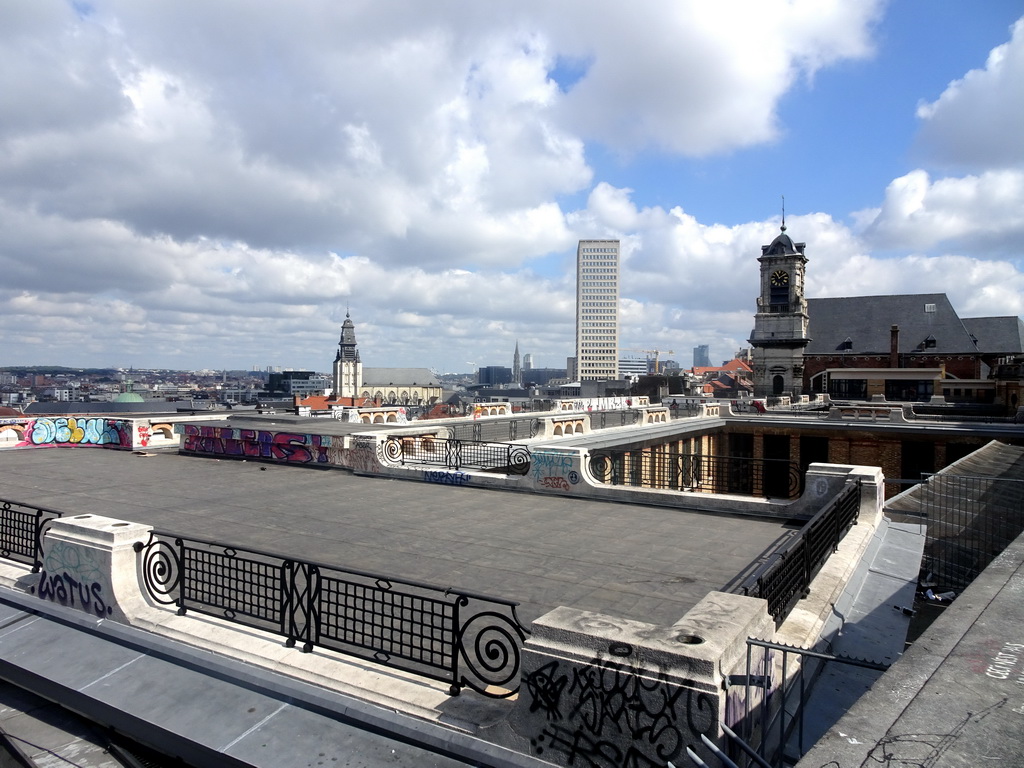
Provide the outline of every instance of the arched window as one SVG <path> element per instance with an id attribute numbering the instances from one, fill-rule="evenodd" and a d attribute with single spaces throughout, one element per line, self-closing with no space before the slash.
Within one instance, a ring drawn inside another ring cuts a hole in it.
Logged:
<path id="1" fill-rule="evenodd" d="M 773 395 L 778 396 L 782 395 L 784 386 L 784 377 L 780 375 L 773 376 Z"/>

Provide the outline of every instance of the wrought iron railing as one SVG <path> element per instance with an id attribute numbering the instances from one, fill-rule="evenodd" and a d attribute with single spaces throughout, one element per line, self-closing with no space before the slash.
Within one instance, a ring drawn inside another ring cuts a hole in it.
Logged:
<path id="1" fill-rule="evenodd" d="M 500 418 L 452 424 L 448 426 L 452 438 L 461 440 L 484 441 L 490 440 L 495 441 L 527 439 L 534 437 L 540 432 L 541 422 L 539 418 L 533 417 L 513 417 L 505 419 Z"/>
<path id="2" fill-rule="evenodd" d="M 196 539 L 188 539 L 165 533 L 153 533 L 147 543 L 137 543 L 134 548 L 141 554 L 143 581 L 149 596 L 158 603 L 176 606 L 179 615 L 191 610 L 283 636 L 288 647 L 300 646 L 306 653 L 317 646 L 449 683 L 450 695 L 458 695 L 464 686 L 495 699 L 513 695 L 519 688 L 522 643 L 529 631 L 517 619 L 516 602 L 452 588 L 444 589 L 425 584 Z"/>
<path id="3" fill-rule="evenodd" d="M 808 705 L 813 705 L 814 685 L 828 663 L 875 671 L 878 677 L 889 668 L 888 664 L 831 653 L 826 653 L 748 637 L 745 674 L 726 676 L 726 723 L 721 723 L 736 762 L 722 762 L 723 766 L 739 763 L 767 768 L 781 768 L 795 763 L 810 749 L 819 734 L 805 727 L 805 715 Z M 833 691 L 822 691 L 823 696 L 835 698 Z M 817 718 L 819 727 L 822 716 L 820 712 Z M 748 758 L 754 762 L 745 762 L 743 758 Z"/>
<path id="4" fill-rule="evenodd" d="M 0 500 L 0 557 L 31 566 L 33 573 L 38 572 L 42 566 L 42 541 L 45 530 L 51 521 L 62 516 L 62 512 L 9 500 Z"/>
<path id="5" fill-rule="evenodd" d="M 812 518 L 784 548 L 776 552 L 735 590 L 741 594 L 766 599 L 768 603 L 768 612 L 774 619 L 777 626 L 781 625 L 798 600 L 808 594 L 811 582 L 857 520 L 860 501 L 860 482 L 847 484 L 841 492 Z"/>
<path id="6" fill-rule="evenodd" d="M 591 424 L 591 429 L 603 429 L 612 427 L 633 425 L 640 422 L 642 411 L 635 409 L 628 409 L 626 410 L 619 409 L 615 410 L 610 410 L 594 411 L 589 413 Z"/>
<path id="7" fill-rule="evenodd" d="M 417 437 L 389 436 L 378 447 L 379 457 L 383 463 L 397 463 L 405 465 L 437 466 L 456 471 L 466 468 L 503 472 L 515 475 L 525 475 L 529 473 L 531 464 L 531 453 L 525 445 L 437 438 L 430 436 Z"/>
<path id="8" fill-rule="evenodd" d="M 788 460 L 692 454 L 681 454 L 663 449 L 606 451 L 591 453 L 589 464 L 591 474 L 596 481 L 606 484 L 695 492 L 748 495 L 765 497 L 796 498 L 803 492 L 803 476 L 797 464 Z"/>

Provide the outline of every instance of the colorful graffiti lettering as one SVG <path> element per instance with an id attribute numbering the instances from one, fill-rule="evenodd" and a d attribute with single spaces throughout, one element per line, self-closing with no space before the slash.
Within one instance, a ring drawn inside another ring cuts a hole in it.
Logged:
<path id="1" fill-rule="evenodd" d="M 127 422 L 95 418 L 59 417 L 61 418 L 39 418 L 29 424 L 25 431 L 28 436 L 28 442 L 33 446 L 50 445 L 114 445 L 122 447 L 132 447 L 131 424 Z"/>
<path id="2" fill-rule="evenodd" d="M 471 477 L 467 474 L 460 472 L 436 471 L 425 471 L 423 473 L 423 480 L 430 483 L 452 485 L 462 486 L 470 483 Z"/>
<path id="3" fill-rule="evenodd" d="M 331 445 L 331 436 L 205 426 L 186 424 L 175 427 L 184 435 L 182 448 L 184 452 L 269 459 L 288 463 L 325 464 L 330 462 L 329 450 Z"/>
<path id="4" fill-rule="evenodd" d="M 142 447 L 148 447 L 149 443 L 151 439 L 150 428 L 148 425 L 139 425 L 137 429 L 138 433 L 139 442 Z"/>
<path id="5" fill-rule="evenodd" d="M 540 478 L 540 486 L 547 488 L 561 490 L 569 490 L 570 488 L 569 482 L 563 477 L 559 476 L 548 476 Z"/>

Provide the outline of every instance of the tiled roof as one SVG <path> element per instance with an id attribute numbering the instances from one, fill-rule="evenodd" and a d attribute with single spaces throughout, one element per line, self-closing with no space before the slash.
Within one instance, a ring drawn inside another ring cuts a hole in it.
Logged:
<path id="1" fill-rule="evenodd" d="M 1006 355 L 1024 353 L 1024 322 L 1017 316 L 998 317 L 966 318 L 962 321 L 969 332 L 977 339 L 978 347 L 982 352 L 991 354 Z"/>
<path id="2" fill-rule="evenodd" d="M 374 386 L 404 386 L 441 387 L 433 373 L 427 368 L 373 368 L 364 366 L 362 374 L 363 387 Z"/>
<path id="3" fill-rule="evenodd" d="M 809 320 L 808 336 L 812 339 L 806 348 L 806 354 L 831 355 L 844 349 L 853 354 L 889 355 L 890 350 L 890 329 L 893 324 L 899 326 L 898 352 L 911 353 L 927 340 L 935 340 L 926 350 L 934 354 L 977 354 L 978 348 L 944 293 L 807 299 Z"/>

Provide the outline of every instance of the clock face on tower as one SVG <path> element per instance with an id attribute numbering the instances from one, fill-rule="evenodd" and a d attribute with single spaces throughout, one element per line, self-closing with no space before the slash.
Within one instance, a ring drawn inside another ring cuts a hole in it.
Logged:
<path id="1" fill-rule="evenodd" d="M 778 269 L 773 272 L 770 279 L 771 285 L 775 287 L 784 287 L 789 285 L 789 275 L 785 270 Z"/>

